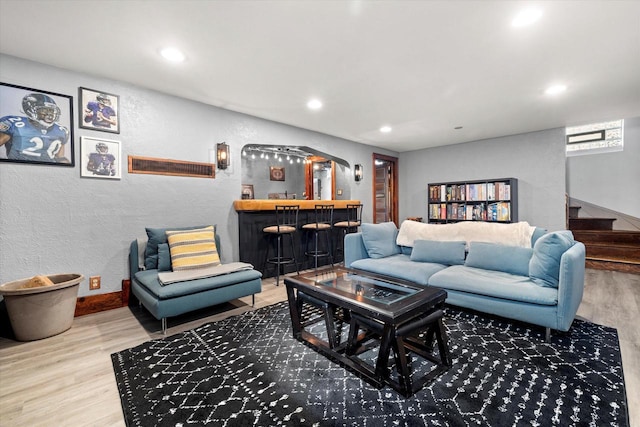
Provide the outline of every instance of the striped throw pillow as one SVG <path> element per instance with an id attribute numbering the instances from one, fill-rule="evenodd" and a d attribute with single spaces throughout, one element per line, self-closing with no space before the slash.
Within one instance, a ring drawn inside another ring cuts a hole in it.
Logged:
<path id="1" fill-rule="evenodd" d="M 170 251 L 172 271 L 176 271 L 197 269 L 215 266 L 220 264 L 220 260 L 216 246 L 213 226 L 200 229 L 168 231 L 166 233 Z"/>

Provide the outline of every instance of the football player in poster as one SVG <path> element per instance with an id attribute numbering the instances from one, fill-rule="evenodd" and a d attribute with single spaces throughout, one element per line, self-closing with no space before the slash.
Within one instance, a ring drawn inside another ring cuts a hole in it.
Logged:
<path id="1" fill-rule="evenodd" d="M 101 93 L 96 96 L 96 101 L 89 101 L 84 111 L 84 123 L 90 123 L 93 127 L 111 129 L 112 126 L 117 126 L 117 118 L 115 110 L 111 106 L 111 101 L 107 95 Z"/>
<path id="2" fill-rule="evenodd" d="M 89 154 L 89 161 L 87 165 L 87 170 L 91 172 L 95 175 L 108 176 L 116 176 L 116 159 L 114 155 L 109 153 L 107 144 L 103 143 L 96 143 L 96 152 Z"/>
<path id="3" fill-rule="evenodd" d="M 23 97 L 22 104 L 23 113 L 27 116 L 18 116 L 10 115 L 0 118 L 0 146 L 4 146 L 7 159 L 37 162 L 70 163 L 69 159 L 65 157 L 65 146 L 69 139 L 69 129 L 56 122 L 60 119 L 61 110 L 52 98 L 42 93 L 29 93 Z"/>

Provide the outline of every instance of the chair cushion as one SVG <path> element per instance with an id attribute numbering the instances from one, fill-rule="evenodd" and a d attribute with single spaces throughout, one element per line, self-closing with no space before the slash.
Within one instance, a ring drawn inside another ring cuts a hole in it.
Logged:
<path id="1" fill-rule="evenodd" d="M 430 262 L 449 265 L 464 264 L 465 260 L 465 241 L 443 241 L 421 240 L 415 240 L 413 249 L 411 252 L 411 260 L 418 262 Z"/>
<path id="2" fill-rule="evenodd" d="M 385 222 L 387 223 L 374 224 L 366 223 L 362 224 L 362 236 L 364 245 L 370 258 L 381 258 L 386 257 L 400 253 L 400 248 L 396 243 L 396 239 L 398 234 L 398 230 L 396 226 L 393 222 Z"/>
<path id="3" fill-rule="evenodd" d="M 534 249 L 499 244 L 495 243 L 477 242 L 471 242 L 468 255 L 464 264 L 465 266 L 497 271 L 501 271 L 517 275 L 529 276 L 529 263 Z"/>
<path id="4" fill-rule="evenodd" d="M 220 259 L 218 255 L 215 240 L 213 227 L 209 226 L 201 229 L 189 230 L 175 230 L 166 232 L 171 256 L 172 271 L 177 271 L 204 268 L 215 266 L 220 264 Z"/>
<path id="5" fill-rule="evenodd" d="M 162 286 L 158 279 L 158 270 L 145 270 L 135 273 L 136 282 L 145 288 L 150 293 L 160 300 L 164 300 L 197 293 L 258 279 L 261 277 L 261 272 L 254 270 L 245 270 L 223 275 L 169 284 Z"/>
<path id="6" fill-rule="evenodd" d="M 542 286 L 557 288 L 559 284 L 560 261 L 563 254 L 574 245 L 573 233 L 567 230 L 548 233 L 538 239 L 535 243 L 533 249 L 533 253 L 529 265 L 529 275 L 533 281 Z"/>
<path id="7" fill-rule="evenodd" d="M 340 227 L 351 228 L 360 226 L 360 222 L 358 221 L 341 221 L 334 224 L 335 227 Z"/>
<path id="8" fill-rule="evenodd" d="M 278 227 L 277 225 L 273 225 L 275 226 L 270 226 L 263 228 L 263 232 L 270 233 L 276 233 L 274 234 L 281 233 L 292 233 L 296 231 L 296 227 L 282 225 Z"/>
<path id="9" fill-rule="evenodd" d="M 322 223 L 308 223 L 310 224 L 305 224 L 301 227 L 304 229 L 314 229 L 323 230 L 330 229 L 331 225 L 330 224 Z"/>

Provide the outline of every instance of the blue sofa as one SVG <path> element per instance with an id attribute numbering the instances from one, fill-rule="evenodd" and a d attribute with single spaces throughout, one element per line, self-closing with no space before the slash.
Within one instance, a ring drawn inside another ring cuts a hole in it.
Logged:
<path id="1" fill-rule="evenodd" d="M 262 275 L 259 271 L 248 269 L 211 277 L 207 277 L 164 285 L 160 281 L 158 275 L 161 270 L 167 271 L 170 267 L 163 267 L 162 249 L 158 255 L 158 247 L 167 241 L 164 233 L 166 229 L 147 229 L 148 241 L 137 239 L 130 244 L 129 260 L 131 287 L 131 291 L 143 306 L 157 319 L 161 320 L 163 334 L 166 334 L 167 324 L 167 318 L 229 301 L 246 296 L 251 295 L 255 298 L 255 294 L 261 292 L 261 279 Z M 217 232 L 215 238 L 218 253 L 220 253 L 220 242 Z"/>
<path id="2" fill-rule="evenodd" d="M 530 248 L 474 241 L 447 240 L 432 241 L 424 239 L 424 235 L 413 241 L 413 247 L 397 245 L 398 231 L 393 223 L 380 224 L 363 224 L 362 232 L 350 234 L 345 237 L 345 266 L 412 281 L 424 286 L 435 286 L 446 290 L 448 294 L 446 303 L 480 311 L 545 327 L 545 339 L 549 341 L 551 330 L 569 331 L 583 296 L 585 265 L 585 246 L 580 242 L 574 241 L 570 231 L 547 233 L 542 229 L 532 227 Z"/>

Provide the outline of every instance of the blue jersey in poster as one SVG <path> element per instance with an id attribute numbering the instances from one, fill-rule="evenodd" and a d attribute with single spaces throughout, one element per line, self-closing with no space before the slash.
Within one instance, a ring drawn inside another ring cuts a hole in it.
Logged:
<path id="1" fill-rule="evenodd" d="M 13 160 L 21 160 L 34 162 L 69 162 L 64 156 L 59 156 L 64 145 L 68 142 L 69 132 L 67 128 L 57 123 L 52 124 L 49 128 L 44 128 L 36 124 L 28 118 L 23 116 L 5 116 L 0 119 L 0 133 L 10 136 L 9 141 L 5 143 L 7 158 Z"/>
<path id="2" fill-rule="evenodd" d="M 87 104 L 84 120 L 86 123 L 90 123 L 96 127 L 100 127 L 111 128 L 113 119 L 115 119 L 116 113 L 110 106 L 104 105 L 98 102 L 92 101 Z"/>
<path id="3" fill-rule="evenodd" d="M 115 176 L 116 172 L 115 156 L 111 154 L 105 153 L 96 153 L 98 152 L 89 154 L 89 162 L 86 168 L 90 171 L 95 175 L 111 176 Z"/>

